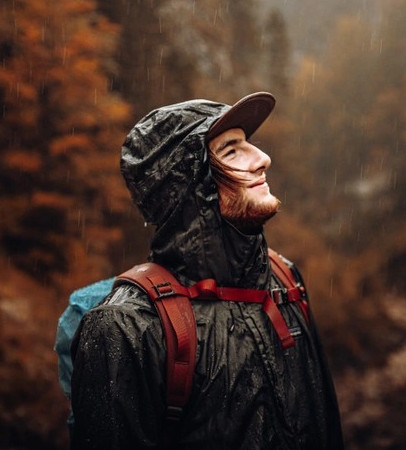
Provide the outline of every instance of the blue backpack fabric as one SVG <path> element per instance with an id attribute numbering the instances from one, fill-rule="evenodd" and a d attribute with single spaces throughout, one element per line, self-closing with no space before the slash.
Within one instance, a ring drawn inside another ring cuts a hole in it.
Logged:
<path id="1" fill-rule="evenodd" d="M 71 399 L 71 378 L 73 367 L 70 349 L 72 340 L 83 316 L 87 311 L 100 303 L 110 292 L 116 277 L 111 278 L 99 281 L 77 290 L 70 295 L 68 306 L 60 317 L 58 323 L 54 349 L 57 353 L 58 357 L 58 368 L 59 382 L 64 393 L 68 399 Z"/>

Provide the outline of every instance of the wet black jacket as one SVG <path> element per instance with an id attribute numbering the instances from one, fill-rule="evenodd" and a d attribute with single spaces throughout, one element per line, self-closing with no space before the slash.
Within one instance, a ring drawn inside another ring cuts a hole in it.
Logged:
<path id="1" fill-rule="evenodd" d="M 284 350 L 261 304 L 193 301 L 193 307 L 197 324 L 198 346 L 193 390 L 181 424 L 180 439 L 174 449 L 207 449 L 337 450 L 343 448 L 335 393 L 314 325 L 308 327 L 296 304 L 281 305 L 281 311 L 289 327 L 295 331 L 295 346 Z M 270 270 L 263 230 L 251 235 L 244 235 L 220 217 L 217 189 L 210 172 L 205 136 L 210 125 L 230 107 L 206 101 L 193 101 L 153 111 L 134 127 L 124 143 L 122 154 L 122 171 L 134 199 L 147 221 L 156 225 L 157 229 L 152 241 L 150 259 L 164 266 L 175 274 L 181 283 L 188 285 L 205 278 L 215 278 L 220 286 L 268 289 L 276 282 Z M 146 295 L 134 286 L 126 285 L 118 288 L 100 305 L 85 316 L 73 347 L 74 369 L 72 383 L 72 404 L 76 422 L 73 443 L 74 449 L 132 449 L 159 448 L 162 442 L 162 428 L 165 412 L 165 343 L 158 314 Z"/>

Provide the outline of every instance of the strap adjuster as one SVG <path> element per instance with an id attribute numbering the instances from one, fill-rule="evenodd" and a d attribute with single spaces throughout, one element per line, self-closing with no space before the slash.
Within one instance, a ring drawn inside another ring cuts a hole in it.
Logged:
<path id="1" fill-rule="evenodd" d="M 276 289 L 271 289 L 270 293 L 273 300 L 277 305 L 280 305 L 287 302 L 288 301 L 287 296 L 287 290 L 282 288 L 274 288 Z"/>
<path id="2" fill-rule="evenodd" d="M 175 295 L 175 293 L 170 282 L 166 282 L 162 283 L 154 284 L 153 287 L 157 295 L 157 299 L 159 299 L 169 297 Z"/>
<path id="3" fill-rule="evenodd" d="M 167 408 L 166 412 L 166 416 L 167 420 L 172 421 L 179 421 L 183 413 L 183 408 L 181 407 L 174 406 L 168 405 Z"/>

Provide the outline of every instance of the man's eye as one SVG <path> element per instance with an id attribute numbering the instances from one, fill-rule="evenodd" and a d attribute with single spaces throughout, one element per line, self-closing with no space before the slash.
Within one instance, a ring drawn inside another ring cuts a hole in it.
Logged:
<path id="1" fill-rule="evenodd" d="M 228 158 L 232 156 L 236 153 L 236 150 L 233 148 L 231 148 L 224 152 L 223 157 L 224 158 Z"/>

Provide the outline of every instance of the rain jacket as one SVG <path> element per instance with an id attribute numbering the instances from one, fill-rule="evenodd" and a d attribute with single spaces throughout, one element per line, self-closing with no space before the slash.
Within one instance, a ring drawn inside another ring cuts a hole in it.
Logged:
<path id="1" fill-rule="evenodd" d="M 180 425 L 180 439 L 173 449 L 208 449 L 337 450 L 343 448 L 339 416 L 333 385 L 313 322 L 308 326 L 296 304 L 282 304 L 280 309 L 295 339 L 295 346 L 284 350 L 261 304 L 214 301 L 193 301 L 198 341 L 194 382 L 190 399 Z M 243 234 L 220 216 L 218 190 L 211 173 L 205 136 L 212 123 L 228 110 L 229 106 L 201 99 L 161 108 L 149 114 L 132 129 L 123 146 L 121 168 L 132 196 L 147 221 L 157 226 L 151 245 L 150 260 L 166 267 L 184 284 L 188 286 L 204 278 L 215 278 L 218 285 L 256 289 L 269 289 L 276 284 L 269 265 L 266 243 L 262 228 L 251 234 Z M 165 342 L 158 314 L 146 294 L 131 284 L 117 287 L 98 307 L 86 313 L 72 348 L 74 363 L 72 383 L 72 405 L 75 418 L 73 449 L 134 449 L 161 448 L 165 406 Z"/>

